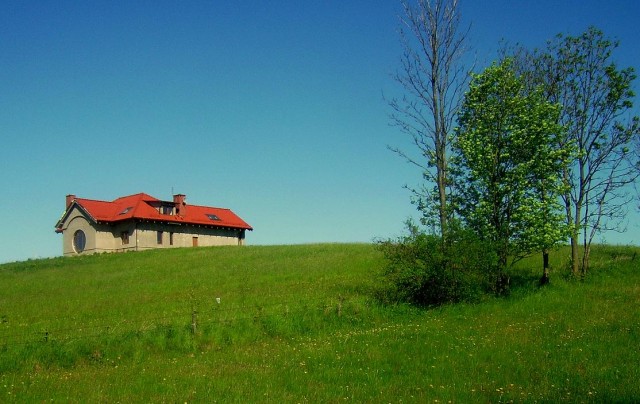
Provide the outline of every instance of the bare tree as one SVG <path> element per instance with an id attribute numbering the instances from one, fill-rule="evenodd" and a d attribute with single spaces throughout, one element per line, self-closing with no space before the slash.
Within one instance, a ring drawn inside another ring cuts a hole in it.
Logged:
<path id="1" fill-rule="evenodd" d="M 465 46 L 468 29 L 461 29 L 458 8 L 458 0 L 418 0 L 414 3 L 407 0 L 402 0 L 403 14 L 401 18 L 400 38 L 403 48 L 401 66 L 394 77 L 404 91 L 403 97 L 387 100 L 393 112 L 390 115 L 391 122 L 409 136 L 417 150 L 410 152 L 394 147 L 389 148 L 421 169 L 425 180 L 434 188 L 424 185 L 419 188 L 411 188 L 415 201 L 423 215 L 423 222 L 437 223 L 441 234 L 446 235 L 449 214 L 448 203 L 448 150 L 454 122 L 468 78 L 467 70 L 463 67 L 462 57 L 466 50 Z"/>

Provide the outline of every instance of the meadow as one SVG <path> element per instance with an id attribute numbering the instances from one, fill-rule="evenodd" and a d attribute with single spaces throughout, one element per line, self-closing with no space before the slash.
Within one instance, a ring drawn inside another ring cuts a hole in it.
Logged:
<path id="1" fill-rule="evenodd" d="M 640 247 L 596 246 L 592 254 L 592 271 L 583 282 L 564 277 L 569 251 L 562 248 L 552 254 L 551 284 L 539 289 L 540 256 L 522 261 L 512 274 L 512 293 L 507 297 L 489 298 L 475 304 L 460 304 L 428 309 L 402 305 L 384 306 L 374 298 L 384 258 L 372 244 L 322 244 L 314 245 L 197 248 L 36 260 L 0 265 L 0 402 L 64 401 L 69 402 L 336 402 L 349 400 L 375 402 L 640 402 Z"/>

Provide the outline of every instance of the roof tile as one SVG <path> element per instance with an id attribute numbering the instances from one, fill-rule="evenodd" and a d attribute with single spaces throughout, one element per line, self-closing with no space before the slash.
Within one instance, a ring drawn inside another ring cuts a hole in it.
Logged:
<path id="1" fill-rule="evenodd" d="M 95 220 L 101 222 L 112 223 L 130 219 L 144 220 L 195 225 L 200 225 L 235 228 L 253 230 L 251 226 L 229 209 L 186 204 L 186 210 L 185 215 L 163 214 L 158 210 L 160 206 L 174 206 L 174 201 L 163 201 L 144 193 L 139 193 L 118 198 L 110 202 L 79 198 L 75 198 L 74 202 L 87 212 Z M 212 217 L 220 219 L 212 219 Z"/>

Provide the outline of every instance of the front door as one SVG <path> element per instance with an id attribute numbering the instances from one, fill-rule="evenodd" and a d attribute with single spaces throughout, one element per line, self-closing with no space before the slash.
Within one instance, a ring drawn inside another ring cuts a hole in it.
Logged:
<path id="1" fill-rule="evenodd" d="M 192 237 L 192 243 L 193 247 L 197 247 L 198 245 L 198 237 L 194 237 L 196 236 Z"/>

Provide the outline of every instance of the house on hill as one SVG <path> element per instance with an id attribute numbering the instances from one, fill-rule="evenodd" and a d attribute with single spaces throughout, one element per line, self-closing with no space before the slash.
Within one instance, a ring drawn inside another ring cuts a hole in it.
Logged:
<path id="1" fill-rule="evenodd" d="M 133 195 L 121 197 L 112 201 L 103 201 L 79 198 L 74 195 L 67 195 L 65 212 L 55 226 L 55 232 L 63 234 L 63 255 L 68 256 L 101 252 L 113 252 L 136 251 L 160 248 L 233 245 L 244 245 L 245 231 L 254 229 L 229 209 L 192 205 L 185 203 L 186 196 L 181 194 L 174 195 L 172 201 L 162 201 L 144 193 Z"/>

